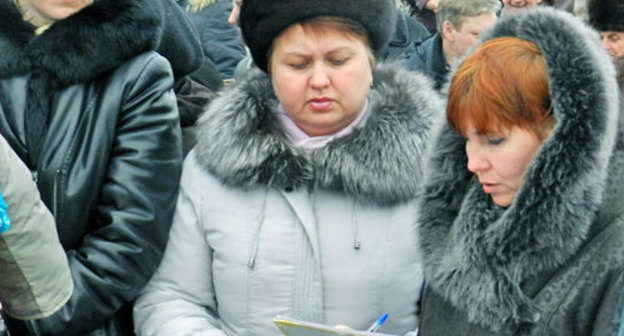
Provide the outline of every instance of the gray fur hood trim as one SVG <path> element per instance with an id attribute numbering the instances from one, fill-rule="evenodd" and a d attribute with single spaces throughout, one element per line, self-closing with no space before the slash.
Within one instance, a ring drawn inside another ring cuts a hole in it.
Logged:
<path id="1" fill-rule="evenodd" d="M 205 169 L 226 184 L 235 187 L 249 188 L 259 185 L 269 185 L 284 188 L 318 188 L 349 195 L 362 202 L 384 205 L 392 205 L 410 200 L 415 197 L 422 174 L 422 160 L 434 125 L 442 120 L 444 107 L 442 101 L 424 76 L 406 71 L 399 68 L 381 67 L 374 71 L 374 85 L 369 95 L 370 114 L 364 127 L 344 137 L 335 140 L 310 155 L 291 145 L 285 137 L 275 116 L 278 103 L 268 76 L 257 70 L 241 82 L 215 99 L 199 121 L 199 132 L 196 153 L 198 161 Z"/>
<path id="2" fill-rule="evenodd" d="M 503 19 L 482 37 L 482 41 L 504 36 L 513 36 L 536 43 L 545 57 L 556 124 L 551 136 L 545 140 L 525 175 L 524 184 L 509 207 L 505 209 L 495 206 L 466 167 L 465 140 L 444 125 L 436 136 L 426 175 L 419 221 L 425 264 L 425 277 L 429 287 L 468 315 L 469 320 L 501 334 L 514 334 L 513 330 L 537 322 L 541 313 L 521 289 L 521 282 L 540 273 L 555 270 L 576 253 L 587 239 L 593 224 L 610 201 L 605 196 L 609 184 L 616 183 L 621 187 L 622 156 L 620 135 L 617 152 L 615 147 L 619 121 L 618 93 L 611 61 L 601 47 L 597 34 L 571 15 L 546 8 Z M 621 211 L 622 205 L 618 204 L 612 211 Z"/>

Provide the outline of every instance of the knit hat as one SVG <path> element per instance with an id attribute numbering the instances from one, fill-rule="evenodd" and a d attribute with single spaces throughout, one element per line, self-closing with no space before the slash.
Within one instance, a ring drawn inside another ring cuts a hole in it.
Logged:
<path id="1" fill-rule="evenodd" d="M 275 38 L 282 32 L 291 25 L 300 22 L 316 17 L 323 16 L 340 17 L 349 19 L 362 25 L 366 30 L 373 52 L 377 53 L 386 46 L 391 37 L 395 26 L 396 12 L 393 0 L 243 0 L 241 8 L 239 24 L 245 41 L 250 50 L 255 63 L 258 67 L 266 72 L 268 63 L 268 52 Z"/>
<path id="2" fill-rule="evenodd" d="M 589 4 L 589 17 L 591 26 L 600 31 L 615 31 L 620 32 L 624 31 L 624 0 L 591 0 Z"/>

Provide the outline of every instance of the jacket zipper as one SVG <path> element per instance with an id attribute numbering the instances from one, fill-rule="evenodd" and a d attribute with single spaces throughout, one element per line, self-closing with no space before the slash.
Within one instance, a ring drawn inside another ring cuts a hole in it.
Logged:
<path id="1" fill-rule="evenodd" d="M 62 174 L 62 170 L 56 170 L 55 172 L 53 188 L 53 210 L 52 208 L 54 218 L 57 222 L 57 228 L 60 221 L 59 214 L 60 216 L 60 190 L 61 190 L 60 186 Z"/>

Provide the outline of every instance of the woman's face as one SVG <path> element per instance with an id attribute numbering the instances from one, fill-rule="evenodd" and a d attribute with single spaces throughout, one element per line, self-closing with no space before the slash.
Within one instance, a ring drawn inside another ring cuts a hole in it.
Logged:
<path id="1" fill-rule="evenodd" d="M 499 206 L 506 207 L 511 204 L 516 194 L 523 184 L 523 177 L 534 155 L 541 145 L 541 141 L 534 132 L 517 127 L 513 127 L 510 129 L 483 134 L 477 132 L 470 121 L 466 128 L 466 152 L 468 159 L 468 169 L 477 176 L 485 193 L 490 194 L 494 203 Z"/>
<path id="2" fill-rule="evenodd" d="M 513 13 L 516 13 L 520 11 L 520 10 L 527 9 L 534 7 L 542 2 L 542 0 L 502 0 L 504 7 L 505 11 Z"/>
<path id="3" fill-rule="evenodd" d="M 287 113 L 300 129 L 311 136 L 332 134 L 347 126 L 356 118 L 364 103 L 372 82 L 372 71 L 368 46 L 364 40 L 347 34 L 330 26 L 323 29 L 305 28 L 297 24 L 290 27 L 275 40 L 270 60 L 270 73 L 275 93 Z"/>
<path id="4" fill-rule="evenodd" d="M 26 13 L 25 19 L 34 24 L 40 26 L 40 25 L 51 24 L 57 21 L 67 18 L 88 5 L 92 3 L 93 0 L 17 0 L 21 9 Z"/>

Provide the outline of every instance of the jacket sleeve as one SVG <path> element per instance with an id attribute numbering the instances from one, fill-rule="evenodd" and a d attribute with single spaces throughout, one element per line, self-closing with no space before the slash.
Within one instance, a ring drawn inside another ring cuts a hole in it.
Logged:
<path id="1" fill-rule="evenodd" d="M 199 336 L 226 336 L 219 328 L 219 320 L 216 314 L 217 305 L 211 276 L 212 251 L 206 240 L 202 229 L 201 210 L 201 182 L 200 169 L 195 162 L 193 152 L 186 158 L 177 206 L 166 251 L 159 269 L 144 290 L 134 307 L 135 333 L 140 336 Z"/>
<path id="2" fill-rule="evenodd" d="M 81 334 L 102 326 L 125 304 L 134 300 L 153 274 L 162 257 L 175 205 L 182 163 L 180 125 L 175 97 L 172 91 L 172 76 L 170 67 L 166 60 L 152 52 L 136 57 L 145 57 L 144 62 L 135 62 L 136 66 L 118 69 L 113 76 L 120 76 L 111 79 L 108 85 L 119 85 L 121 100 L 113 144 L 105 173 L 106 177 L 101 190 L 97 217 L 103 226 L 85 236 L 80 248 L 67 253 L 75 288 L 69 302 L 52 316 L 27 323 L 28 335 L 58 335 L 67 336 Z M 18 335 L 9 324 L 11 334 Z"/>
<path id="3" fill-rule="evenodd" d="M 48 316 L 64 305 L 71 295 L 73 286 L 66 257 L 58 237 L 53 217 L 40 199 L 39 193 L 33 180 L 30 171 L 13 151 L 4 138 L 0 137 L 0 192 L 7 206 L 6 211 L 11 224 L 8 230 L 0 235 L 0 302 L 5 313 L 19 319 L 36 319 Z"/>

